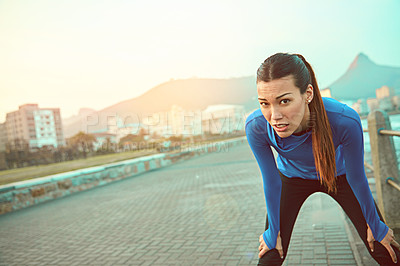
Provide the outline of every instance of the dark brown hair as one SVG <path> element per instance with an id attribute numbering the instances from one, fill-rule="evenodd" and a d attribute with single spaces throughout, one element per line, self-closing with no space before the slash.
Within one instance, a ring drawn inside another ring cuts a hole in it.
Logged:
<path id="1" fill-rule="evenodd" d="M 332 133 L 330 125 L 324 106 L 314 72 L 311 66 L 302 55 L 298 54 L 277 53 L 266 59 L 257 70 L 257 83 L 261 81 L 267 82 L 292 75 L 294 77 L 295 85 L 300 89 L 300 93 L 304 94 L 309 84 L 313 85 L 313 92 L 314 96 L 309 105 L 310 111 L 310 121 L 312 124 L 312 146 L 316 170 L 320 182 L 326 186 L 329 192 L 336 192 L 336 171 L 335 150 L 332 138 Z"/>

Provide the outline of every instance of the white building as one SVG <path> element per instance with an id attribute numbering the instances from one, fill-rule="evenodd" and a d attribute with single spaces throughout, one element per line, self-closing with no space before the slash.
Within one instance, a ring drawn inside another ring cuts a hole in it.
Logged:
<path id="1" fill-rule="evenodd" d="M 117 116 L 110 116 L 108 117 L 107 118 L 107 131 L 105 132 L 115 136 L 115 140 L 118 144 L 120 140 L 120 139 L 126 136 L 127 135 L 132 134 L 136 135 L 139 134 L 140 127 L 141 127 L 140 123 L 131 123 L 127 124 L 121 117 Z M 95 132 L 98 133 L 103 133 L 101 132 Z"/>
<path id="2" fill-rule="evenodd" d="M 100 133 L 90 133 L 95 136 L 96 140 L 96 142 L 94 142 L 94 150 L 102 150 L 100 149 L 106 150 L 107 148 L 112 149 L 117 147 L 118 142 L 115 134 L 104 132 Z M 106 142 L 110 141 L 109 142 L 109 143 Z M 109 145 L 109 147 L 106 146 Z"/>
<path id="3" fill-rule="evenodd" d="M 219 134 L 230 133 L 238 131 L 244 131 L 244 124 L 245 118 L 244 107 L 240 105 L 232 105 L 222 104 L 209 106 L 204 110 L 188 111 L 177 105 L 173 105 L 169 111 L 165 112 L 159 112 L 141 118 L 140 124 L 130 125 L 124 125 L 122 120 L 116 116 L 108 118 L 107 124 L 108 126 L 107 133 L 115 134 L 117 143 L 123 137 L 129 134 L 138 134 L 141 127 L 151 136 L 156 135 L 161 137 L 180 136 L 192 136 L 201 135 L 205 133 Z"/>
<path id="4" fill-rule="evenodd" d="M 173 105 L 169 111 L 165 112 L 159 112 L 147 117 L 143 118 L 142 125 L 149 133 L 151 135 L 155 133 L 160 136 L 164 137 L 177 136 L 191 136 L 198 135 L 202 134 L 201 126 L 202 116 L 201 118 L 202 113 L 200 110 L 196 111 L 192 111 L 184 110 L 181 106 Z"/>
<path id="5" fill-rule="evenodd" d="M 171 125 L 168 112 L 158 112 L 151 115 L 144 118 L 143 118 L 141 126 L 151 135 L 155 134 L 159 136 L 167 136 L 172 135 L 172 125 Z"/>
<path id="6" fill-rule="evenodd" d="M 245 115 L 244 107 L 241 105 L 236 105 L 221 104 L 217 105 L 211 105 L 206 108 L 202 113 L 202 133 L 220 134 L 224 134 L 231 133 L 237 131 L 244 131 Z"/>

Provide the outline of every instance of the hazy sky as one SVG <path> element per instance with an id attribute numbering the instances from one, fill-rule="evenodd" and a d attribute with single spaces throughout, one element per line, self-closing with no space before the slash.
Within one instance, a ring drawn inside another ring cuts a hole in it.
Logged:
<path id="1" fill-rule="evenodd" d="M 155 86 L 171 79 L 183 79 L 192 77 L 209 78 L 224 78 L 254 75 L 261 62 L 267 57 L 277 52 L 291 52 L 302 53 L 314 68 L 321 88 L 329 85 L 342 75 L 358 53 L 363 52 L 378 64 L 400 67 L 400 0 L 369 1 L 365 0 L 327 0 L 260 1 L 210 0 L 195 1 L 159 0 L 126 1 L 76 0 L 12 0 L 0 2 L 0 122 L 5 121 L 5 114 L 18 109 L 19 104 L 38 103 L 40 107 L 60 107 L 62 117 L 68 117 L 78 112 L 79 108 L 86 107 L 99 110 L 124 100 L 136 97 Z"/>

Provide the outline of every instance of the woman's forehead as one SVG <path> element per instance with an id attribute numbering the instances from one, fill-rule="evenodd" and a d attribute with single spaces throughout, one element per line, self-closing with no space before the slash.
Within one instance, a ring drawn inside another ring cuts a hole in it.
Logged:
<path id="1" fill-rule="evenodd" d="M 275 98 L 277 96 L 284 94 L 290 93 L 290 94 L 295 96 L 300 94 L 300 89 L 294 85 L 294 80 L 290 78 L 281 78 L 283 79 L 278 79 L 267 82 L 261 81 L 257 83 L 257 87 L 258 95 Z"/>

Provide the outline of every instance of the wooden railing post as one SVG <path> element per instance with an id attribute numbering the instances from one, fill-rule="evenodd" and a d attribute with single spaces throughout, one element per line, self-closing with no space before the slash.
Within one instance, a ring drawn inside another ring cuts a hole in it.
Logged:
<path id="1" fill-rule="evenodd" d="M 370 139 L 371 153 L 374 171 L 374 175 L 376 186 L 376 191 L 378 199 L 378 205 L 381 212 L 385 219 L 387 225 L 391 228 L 397 231 L 400 229 L 400 192 L 392 186 L 387 183 L 388 178 L 392 178 L 395 182 L 399 183 L 398 166 L 396 153 L 392 136 L 382 135 L 378 132 L 383 129 L 391 130 L 390 120 L 385 111 L 377 110 L 368 114 L 368 130 Z"/>

